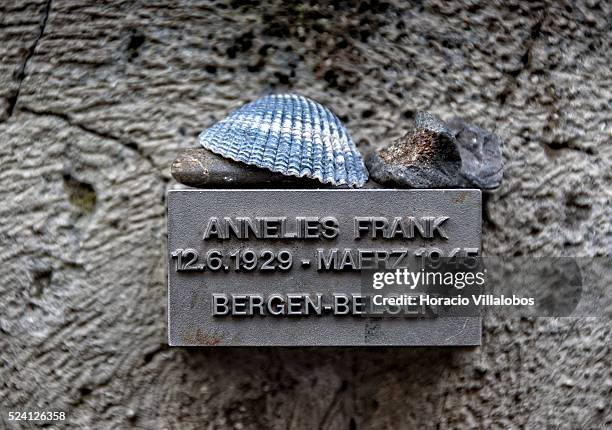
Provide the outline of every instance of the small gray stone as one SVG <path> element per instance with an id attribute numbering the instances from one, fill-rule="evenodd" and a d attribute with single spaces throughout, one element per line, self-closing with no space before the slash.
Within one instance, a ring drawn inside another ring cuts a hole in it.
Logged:
<path id="1" fill-rule="evenodd" d="M 285 175 L 231 160 L 215 154 L 205 148 L 192 148 L 180 152 L 172 164 L 171 169 L 172 176 L 179 182 L 186 185 L 199 188 L 222 187 L 246 187 L 260 185 L 271 185 L 287 187 L 292 185 L 311 188 L 327 188 L 317 180 Z"/>
<path id="2" fill-rule="evenodd" d="M 499 137 L 461 119 L 455 119 L 450 126 L 434 115 L 424 112 L 417 112 L 412 129 L 401 138 L 365 158 L 372 179 L 384 184 L 416 188 L 432 188 L 473 187 L 483 189 L 496 189 L 501 183 L 503 167 L 501 153 L 501 141 Z"/>
<path id="3" fill-rule="evenodd" d="M 503 166 L 501 150 L 501 140 L 498 136 L 460 118 L 456 118 L 451 121 L 449 125 L 454 131 L 462 161 L 462 173 L 465 178 L 477 188 L 486 189 L 493 189 L 498 188 L 501 184 L 503 173 Z"/>
<path id="4" fill-rule="evenodd" d="M 380 183 L 415 188 L 433 188 L 466 187 L 470 185 L 461 173 L 461 159 L 454 131 L 438 118 L 431 114 L 419 111 L 416 115 L 412 129 L 401 138 L 395 141 L 388 146 L 367 156 L 366 161 L 372 179 Z"/>

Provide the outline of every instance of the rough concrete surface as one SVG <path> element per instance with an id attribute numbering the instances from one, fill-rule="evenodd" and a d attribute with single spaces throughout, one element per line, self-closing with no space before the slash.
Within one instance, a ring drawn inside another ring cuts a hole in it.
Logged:
<path id="1" fill-rule="evenodd" d="M 341 428 L 611 428 L 611 332 L 609 319 L 485 319 L 482 348 L 169 349 L 166 345 L 165 192 L 171 186 L 170 165 L 180 148 L 195 146 L 197 133 L 245 102 L 270 92 L 294 90 L 329 106 L 343 120 L 363 152 L 401 136 L 416 110 L 427 110 L 448 121 L 457 114 L 504 138 L 504 181 L 500 190 L 486 199 L 483 243 L 484 255 L 566 255 L 610 257 L 612 253 L 611 210 L 612 183 L 611 106 L 612 98 L 610 3 L 605 1 L 497 2 L 385 1 L 310 2 L 276 1 L 257 7 L 256 2 L 16 1 L 0 3 L 0 256 L 0 428 L 31 428 L 30 424 L 5 421 L 9 410 L 62 410 L 68 419 L 54 428 Z"/>

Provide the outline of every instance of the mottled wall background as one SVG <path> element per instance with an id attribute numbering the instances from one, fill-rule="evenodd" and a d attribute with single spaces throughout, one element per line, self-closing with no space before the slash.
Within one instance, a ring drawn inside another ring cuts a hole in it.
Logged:
<path id="1" fill-rule="evenodd" d="M 13 410 L 66 410 L 66 427 L 132 428 L 475 428 L 603 428 L 612 426 L 611 328 L 608 319 L 486 319 L 482 347 L 472 349 L 410 348 L 236 349 L 170 349 L 166 346 L 165 191 L 174 185 L 168 169 L 178 149 L 194 146 L 197 133 L 246 101 L 271 92 L 296 91 L 329 106 L 340 116 L 363 151 L 402 135 L 415 111 L 425 109 L 447 120 L 458 114 L 503 136 L 506 169 L 503 187 L 485 201 L 483 247 L 485 255 L 611 256 L 610 204 L 612 176 L 611 111 L 612 94 L 610 4 L 605 1 L 498 2 L 384 1 L 309 2 L 175 2 L 66 0 L 7 1 L 0 4 L 0 281 L 0 414 Z"/>

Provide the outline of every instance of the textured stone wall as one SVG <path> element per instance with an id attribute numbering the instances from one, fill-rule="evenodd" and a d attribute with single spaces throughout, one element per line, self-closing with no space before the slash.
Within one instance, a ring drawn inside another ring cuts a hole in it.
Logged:
<path id="1" fill-rule="evenodd" d="M 0 6 L 0 416 L 11 410 L 66 410 L 66 428 L 372 428 L 603 428 L 612 426 L 611 332 L 609 319 L 487 319 L 481 348 L 170 349 L 166 346 L 165 191 L 174 185 L 168 169 L 178 149 L 194 146 L 197 133 L 246 101 L 271 92 L 296 91 L 327 105 L 343 120 L 364 152 L 401 135 L 417 109 L 429 110 L 447 120 L 457 114 L 503 136 L 506 169 L 503 187 L 485 200 L 483 250 L 488 255 L 547 255 L 608 256 L 612 255 L 611 210 L 612 183 L 611 106 L 612 96 L 610 5 L 607 1 L 496 2 L 386 1 L 309 2 L 275 1 L 257 7 L 256 2 L 138 2 L 75 0 L 5 1 Z M 0 419 L 1 426 L 24 428 Z"/>

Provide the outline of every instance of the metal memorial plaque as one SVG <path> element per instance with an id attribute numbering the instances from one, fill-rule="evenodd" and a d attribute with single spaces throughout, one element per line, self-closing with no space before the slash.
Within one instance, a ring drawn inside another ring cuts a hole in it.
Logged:
<path id="1" fill-rule="evenodd" d="M 379 318 L 363 312 L 361 293 L 364 270 L 384 267 L 393 269 L 434 249 L 443 256 L 459 252 L 479 253 L 481 245 L 481 194 L 479 190 L 178 190 L 168 192 L 168 343 L 173 346 L 219 345 L 240 346 L 479 345 L 481 341 L 481 318 L 477 316 Z"/>

